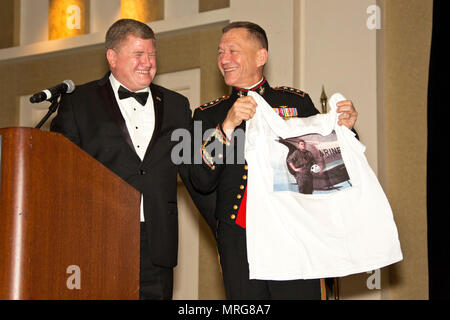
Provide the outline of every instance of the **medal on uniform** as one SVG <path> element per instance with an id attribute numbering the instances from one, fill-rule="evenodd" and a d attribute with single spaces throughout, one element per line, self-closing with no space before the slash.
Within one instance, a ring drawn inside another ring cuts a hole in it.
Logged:
<path id="1" fill-rule="evenodd" d="M 291 118 L 299 116 L 296 108 L 290 108 L 286 106 L 281 106 L 277 108 L 273 108 L 276 113 L 285 120 Z"/>

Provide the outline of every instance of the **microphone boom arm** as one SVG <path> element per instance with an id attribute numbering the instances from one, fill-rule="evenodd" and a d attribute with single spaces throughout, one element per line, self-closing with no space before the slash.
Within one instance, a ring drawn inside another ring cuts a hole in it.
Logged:
<path id="1" fill-rule="evenodd" d="M 51 103 L 51 104 L 46 115 L 45 115 L 35 127 L 36 129 L 40 129 L 41 127 L 48 119 L 58 108 L 59 106 L 59 102 L 58 97 L 59 99 L 60 95 L 56 95 L 49 100 Z"/>

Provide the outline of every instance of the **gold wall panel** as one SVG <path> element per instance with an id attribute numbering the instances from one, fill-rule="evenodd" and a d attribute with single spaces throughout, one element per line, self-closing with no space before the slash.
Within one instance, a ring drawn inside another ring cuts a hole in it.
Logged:
<path id="1" fill-rule="evenodd" d="M 226 8 L 230 7 L 230 0 L 199 0 L 199 12 L 202 12 Z"/>
<path id="2" fill-rule="evenodd" d="M 160 20 L 164 19 L 164 0 L 121 0 L 121 18 L 125 18 L 134 19 L 146 23 L 153 21 Z"/>
<path id="3" fill-rule="evenodd" d="M 49 40 L 65 38 L 89 33 L 89 16 L 90 0 L 49 0 L 49 16 L 48 20 L 49 28 Z"/>

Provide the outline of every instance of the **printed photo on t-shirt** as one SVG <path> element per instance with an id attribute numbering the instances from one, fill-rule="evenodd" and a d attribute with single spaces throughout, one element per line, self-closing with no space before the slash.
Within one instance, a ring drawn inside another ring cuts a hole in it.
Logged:
<path id="1" fill-rule="evenodd" d="M 341 151 L 335 131 L 325 137 L 319 134 L 311 134 L 283 139 L 279 137 L 273 145 L 274 149 L 271 155 L 271 164 L 273 171 L 273 191 L 287 191 L 298 192 L 304 194 L 309 194 L 332 193 L 351 187 L 351 182 L 341 154 Z"/>

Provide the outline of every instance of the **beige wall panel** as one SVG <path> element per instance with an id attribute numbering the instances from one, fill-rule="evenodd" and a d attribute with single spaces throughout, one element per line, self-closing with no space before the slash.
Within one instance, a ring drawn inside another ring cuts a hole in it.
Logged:
<path id="1" fill-rule="evenodd" d="M 264 74 L 267 78 L 269 83 L 272 87 L 281 86 L 293 86 L 294 76 L 294 40 L 294 2 L 300 0 L 285 0 L 281 1 L 267 0 L 230 0 L 230 21 L 251 21 L 261 26 L 266 32 L 269 44 L 269 58 L 267 63 L 264 68 Z"/>
<path id="2" fill-rule="evenodd" d="M 19 109 L 18 100 L 21 95 L 28 95 L 57 84 L 66 79 L 72 79 L 77 85 L 100 77 L 108 70 L 104 54 L 103 44 L 91 47 L 29 58 L 0 62 L 0 127 L 10 126 L 14 126 L 18 125 L 18 115 Z"/>
<path id="3" fill-rule="evenodd" d="M 173 35 L 157 36 L 157 48 L 158 70 L 159 73 L 173 72 L 188 69 L 201 67 L 201 101 L 206 102 L 228 93 L 229 89 L 224 85 L 222 77 L 217 66 L 217 49 L 221 34 L 221 30 L 224 25 L 218 25 L 218 26 L 204 30 L 187 33 L 182 33 Z"/>
<path id="4" fill-rule="evenodd" d="M 386 117 L 386 177 L 388 196 L 394 211 L 405 260 L 390 268 L 390 299 L 428 299 L 428 291 L 426 200 L 427 108 L 428 71 L 432 21 L 432 0 L 398 0 L 384 2 L 385 10 L 385 90 L 386 96 L 384 113 Z"/>

